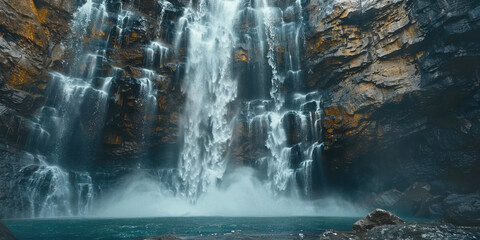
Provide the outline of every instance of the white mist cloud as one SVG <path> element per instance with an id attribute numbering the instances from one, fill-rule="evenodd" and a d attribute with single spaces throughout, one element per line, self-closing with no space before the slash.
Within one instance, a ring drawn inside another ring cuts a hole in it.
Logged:
<path id="1" fill-rule="evenodd" d="M 185 199 L 173 196 L 165 192 L 156 181 L 140 176 L 132 176 L 126 180 L 125 184 L 115 190 L 102 200 L 94 212 L 93 217 L 103 217 L 110 218 L 123 217 L 127 218 L 136 217 L 206 216 L 225 216 L 262 217 L 285 216 L 359 216 L 363 214 L 346 201 L 334 198 L 329 198 L 312 201 L 306 201 L 296 198 L 274 197 L 254 175 L 254 170 L 249 168 L 240 168 L 227 175 L 218 187 L 212 187 L 198 199 L 197 204 L 192 204 Z"/>

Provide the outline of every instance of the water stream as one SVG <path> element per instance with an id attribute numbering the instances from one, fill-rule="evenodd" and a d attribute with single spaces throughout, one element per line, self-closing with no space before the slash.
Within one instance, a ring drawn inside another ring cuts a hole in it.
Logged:
<path id="1" fill-rule="evenodd" d="M 302 4 L 300 0 L 282 2 L 234 0 L 200 0 L 187 4 L 176 22 L 171 43 L 161 38 L 159 33 L 165 25 L 166 11 L 174 7 L 169 1 L 161 1 L 155 40 L 144 45 L 144 57 L 140 75 L 133 80 L 139 87 L 135 102 L 140 120 L 132 133 L 141 145 L 144 152 L 148 152 L 158 113 L 158 86 L 165 78 L 160 70 L 173 63 L 184 66 L 180 81 L 185 101 L 179 122 L 180 150 L 177 167 L 167 168 L 143 169 L 140 163 L 125 185 L 119 184 L 106 194 L 95 176 L 108 176 L 107 172 L 90 171 L 96 163 L 110 101 L 119 97 L 112 95 L 112 87 L 125 70 L 115 66 L 108 53 L 128 45 L 135 21 L 145 20 L 117 1 L 120 7 L 113 10 L 108 6 L 113 2 L 87 0 L 74 14 L 71 26 L 76 35 L 71 45 L 75 58 L 69 74 L 53 73 L 48 87 L 46 104 L 38 112 L 35 118 L 37 125 L 30 137 L 28 149 L 41 163 L 19 170 L 26 178 L 29 217 L 72 216 L 89 216 L 95 207 L 101 206 L 106 216 L 112 216 L 111 211 L 121 211 L 132 202 L 154 205 L 160 203 L 167 207 L 157 208 L 151 212 L 157 215 L 168 215 L 168 207 L 177 201 L 184 201 L 189 205 L 177 205 L 189 212 L 173 212 L 172 214 L 200 215 L 219 214 L 217 210 L 209 211 L 205 201 L 234 201 L 237 196 L 247 209 L 250 201 L 255 201 L 266 209 L 310 200 L 315 187 L 313 183 L 321 172 L 321 152 L 323 146 L 321 136 L 321 96 L 317 93 L 306 93 L 302 85 L 303 71 L 301 62 L 304 39 Z M 254 152 L 240 166 L 234 165 L 239 133 L 234 130 L 243 123 L 246 127 L 243 133 Z M 282 211 L 278 214 L 307 214 L 314 209 L 306 203 L 304 210 L 289 212 Z M 224 211 L 234 211 L 234 203 L 218 207 Z M 105 205 L 108 199 L 115 199 L 110 208 Z"/>

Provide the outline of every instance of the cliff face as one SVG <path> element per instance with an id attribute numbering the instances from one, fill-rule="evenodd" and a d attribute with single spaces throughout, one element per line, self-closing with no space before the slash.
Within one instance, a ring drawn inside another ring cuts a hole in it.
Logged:
<path id="1" fill-rule="evenodd" d="M 429 1 L 425 0 L 357 1 L 330 1 L 312 0 L 307 4 L 308 28 L 305 61 L 309 74 L 305 83 L 310 89 L 324 91 L 324 116 L 323 123 L 325 146 L 324 157 L 330 184 L 340 186 L 346 189 L 367 189 L 371 191 L 382 191 L 389 188 L 405 188 L 414 181 L 424 181 L 433 183 L 434 189 L 468 191 L 478 190 L 480 146 L 480 66 L 480 6 L 477 1 Z"/>
<path id="2" fill-rule="evenodd" d="M 68 25 L 75 7 L 68 1 L 36 1 L 30 0 L 12 1 L 0 1 L 0 102 L 1 114 L 0 135 L 3 143 L 23 144 L 32 127 L 28 119 L 42 104 L 43 98 L 42 94 L 49 79 L 48 71 L 60 65 L 64 56 L 60 45 L 70 31 Z"/>
<path id="3" fill-rule="evenodd" d="M 33 198 L 26 193 L 32 185 L 38 185 L 47 194 L 59 184 L 75 189 L 78 181 L 89 184 L 91 177 L 85 178 L 75 170 L 107 168 L 114 169 L 132 167 L 140 159 L 152 156 L 148 159 L 161 159 L 160 164 L 168 164 L 168 160 L 177 158 L 173 153 L 177 152 L 179 114 L 182 110 L 183 98 L 176 78 L 181 76 L 182 63 L 167 52 L 159 64 L 159 51 L 154 51 L 153 86 L 158 90 L 154 106 L 156 115 L 146 118 L 144 103 L 140 101 L 143 75 L 142 70 L 146 66 L 147 49 L 153 41 L 158 41 L 167 50 L 173 41 L 175 25 L 181 15 L 181 3 L 174 1 L 169 5 L 163 5 L 157 1 L 123 1 L 119 0 L 99 1 L 89 1 L 96 8 L 91 13 L 101 17 L 101 23 L 91 25 L 84 31 L 79 31 L 73 20 L 81 14 L 78 8 L 88 1 L 59 0 L 1 0 L 0 5 L 0 200 L 1 204 L 0 217 L 39 216 L 38 207 L 31 209 L 28 203 Z M 54 169 L 45 169 L 36 154 L 45 154 L 57 146 L 46 146 L 40 135 L 54 136 L 56 129 L 50 132 L 39 131 L 39 121 L 43 110 L 61 97 L 55 93 L 59 76 L 68 76 L 72 79 L 85 77 L 93 68 L 95 79 L 91 80 L 96 88 L 108 77 L 112 76 L 108 101 L 108 109 L 102 122 L 102 134 L 95 132 L 100 126 L 95 126 L 98 113 L 94 97 L 76 106 L 82 114 L 72 121 L 71 138 L 62 144 L 69 146 L 61 165 L 66 169 L 63 174 Z M 113 178 L 126 174 L 121 170 L 111 170 L 105 173 Z M 142 127 L 146 121 L 152 122 L 152 130 L 145 135 Z M 44 178 L 38 181 L 31 175 L 44 171 Z M 159 165 L 159 161 L 145 161 L 145 165 Z M 80 59 L 80 50 L 92 59 Z M 43 196 L 33 201 L 39 203 L 46 200 Z M 95 17 L 88 16 L 84 21 L 94 21 Z M 104 47 L 103 58 L 97 51 Z M 58 182 L 59 172 L 64 178 Z M 92 172 L 92 178 L 96 181 L 96 175 Z M 79 189 L 78 194 L 83 194 L 84 190 Z M 100 180 L 98 184 L 106 184 Z M 90 63 L 96 64 L 91 68 Z"/>
<path id="4" fill-rule="evenodd" d="M 181 15 L 180 3 L 176 2 L 172 5 L 164 6 L 156 1 L 107 1 L 105 11 L 110 15 L 104 26 L 93 26 L 83 33 L 73 26 L 74 11 L 85 2 L 62 0 L 26 0 L 16 1 L 2 0 L 0 4 L 0 133 L 2 145 L 8 148 L 25 148 L 30 134 L 35 130 L 35 125 L 31 120 L 34 115 L 45 102 L 47 95 L 45 90 L 52 77 L 50 73 L 55 72 L 76 77 L 82 77 L 90 67 L 77 58 L 79 49 L 95 54 L 94 49 L 104 41 L 107 48 L 104 59 L 95 60 L 97 80 L 112 75 L 113 71 L 118 71 L 112 82 L 113 98 L 109 99 L 109 106 L 104 128 L 99 155 L 107 161 L 101 165 L 121 165 L 133 157 L 144 157 L 145 148 L 159 150 L 150 154 L 158 154 L 166 152 L 168 148 L 175 147 L 178 140 L 178 118 L 183 99 L 178 83 L 175 79 L 180 73 L 181 64 L 167 52 L 162 63 L 155 62 L 155 87 L 158 91 L 154 132 L 147 137 L 152 140 L 148 146 L 143 146 L 138 126 L 145 114 L 141 112 L 141 104 L 138 100 L 142 69 L 145 65 L 146 57 L 145 47 L 153 41 L 161 41 L 168 47 L 173 41 L 175 24 Z M 156 26 L 160 18 L 164 18 L 161 26 Z M 127 10 L 129 15 L 123 16 L 122 10 Z M 119 35 L 117 31 L 120 26 L 123 30 Z M 100 0 L 91 4 L 101 4 Z"/>

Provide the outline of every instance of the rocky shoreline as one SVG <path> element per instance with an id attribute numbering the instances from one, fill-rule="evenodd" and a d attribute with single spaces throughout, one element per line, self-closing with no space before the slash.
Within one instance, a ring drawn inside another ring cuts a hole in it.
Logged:
<path id="1" fill-rule="evenodd" d="M 365 217 L 356 222 L 353 226 L 353 231 L 346 232 L 331 230 L 322 234 L 319 239 L 326 240 L 375 239 L 476 239 L 480 238 L 480 229 L 478 226 L 474 227 L 456 226 L 452 224 L 438 221 L 436 222 L 406 222 L 397 216 L 387 211 L 380 209 L 376 209 Z"/>
<path id="2" fill-rule="evenodd" d="M 218 240 L 225 239 L 296 239 L 339 240 L 343 240 L 398 239 L 480 239 L 480 226 L 460 226 L 440 221 L 420 222 L 407 222 L 395 215 L 387 211 L 380 209 L 376 209 L 365 217 L 357 221 L 353 226 L 351 231 L 344 231 L 328 230 L 319 236 L 314 234 L 300 233 L 298 235 L 266 234 L 245 234 L 241 232 L 235 232 L 224 234 L 188 237 L 179 237 L 172 235 L 164 235 L 138 239 L 139 240 L 169 240 L 192 239 Z"/>

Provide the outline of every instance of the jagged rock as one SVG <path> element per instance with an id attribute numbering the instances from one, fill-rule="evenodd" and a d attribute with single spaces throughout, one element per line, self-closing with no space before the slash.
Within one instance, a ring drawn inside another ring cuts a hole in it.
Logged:
<path id="1" fill-rule="evenodd" d="M 395 215 L 389 212 L 382 209 L 377 209 L 370 213 L 364 218 L 354 223 L 353 228 L 353 230 L 358 232 L 367 231 L 375 227 L 386 225 L 392 225 L 404 223 L 405 221 L 401 219 Z"/>
<path id="2" fill-rule="evenodd" d="M 32 95 L 28 93 L 11 87 L 6 84 L 1 75 L 0 76 L 0 103 L 8 107 L 13 109 L 21 114 L 28 115 L 32 113 L 41 106 L 43 98 L 41 95 Z"/>
<path id="3" fill-rule="evenodd" d="M 372 193 L 368 196 L 359 204 L 362 208 L 367 209 L 381 208 L 401 213 L 405 215 L 421 217 L 438 217 L 438 214 L 430 210 L 431 205 L 441 202 L 442 196 L 433 196 L 430 192 L 431 188 L 430 184 L 426 183 L 415 182 L 404 191 L 402 192 L 396 189 L 391 189 L 380 194 Z"/>
<path id="4" fill-rule="evenodd" d="M 8 86 L 27 91 L 42 92 L 49 78 L 48 71 L 48 66 L 51 61 L 49 51 L 52 51 L 54 45 L 59 43 L 66 38 L 70 30 L 68 22 L 71 18 L 73 7 L 72 1 L 55 1 L 45 0 L 35 1 L 25 0 L 15 1 L 1 0 L 0 5 L 0 68 L 2 73 L 6 78 Z M 57 70 L 62 69 L 58 65 Z"/>
<path id="5" fill-rule="evenodd" d="M 359 239 L 367 240 L 384 239 L 388 240 L 405 239 L 476 239 L 480 237 L 480 231 L 476 228 L 459 228 L 454 226 L 454 225 L 435 222 L 431 222 L 427 223 L 405 223 L 394 225 L 387 225 L 376 227 L 366 232 L 359 233 L 349 232 L 327 231 L 321 235 L 319 239 L 324 240 L 361 240 Z"/>
<path id="6" fill-rule="evenodd" d="M 401 0 L 389 1 L 318 1 L 309 1 L 305 9 L 308 14 L 308 30 L 306 34 L 305 66 L 308 73 L 305 83 L 308 89 L 318 89 L 323 91 L 326 99 L 324 103 L 323 134 L 326 164 L 330 184 L 350 190 L 362 188 L 371 191 L 379 192 L 394 188 L 403 189 L 415 182 L 425 182 L 442 178 L 445 186 L 452 184 L 465 191 L 479 190 L 471 183 L 480 181 L 476 173 L 480 168 L 478 160 L 480 137 L 480 127 L 478 94 L 480 63 L 480 43 L 469 36 L 480 34 L 478 2 L 468 0 L 435 2 L 422 0 L 408 1 Z"/>
<path id="7" fill-rule="evenodd" d="M 0 240 L 15 240 L 17 239 L 4 224 L 0 221 Z"/>
<path id="8" fill-rule="evenodd" d="M 367 237 L 364 239 L 435 239 L 475 239 L 480 237 L 480 232 L 476 229 L 466 229 L 458 228 L 450 224 L 430 223 L 406 223 L 402 224 L 394 225 L 377 227 L 369 231 Z"/>
<path id="9" fill-rule="evenodd" d="M 444 199 L 442 203 L 443 215 L 443 219 L 449 222 L 453 223 L 457 225 L 478 226 L 480 225 L 480 193 L 473 193 L 464 195 L 460 194 L 452 194 L 448 196 Z"/>
<path id="10" fill-rule="evenodd" d="M 35 158 L 31 155 L 18 149 L 13 146 L 7 146 L 0 142 L 0 184 L 0 197 L 2 205 L 0 209 L 0 218 L 4 219 L 5 218 L 14 216 L 19 217 L 28 217 L 23 215 L 24 213 L 19 209 L 26 209 L 28 204 L 18 199 L 22 195 L 16 191 L 16 187 L 13 183 L 19 181 L 17 173 L 25 166 L 29 164 L 33 164 L 35 162 Z M 20 187 L 21 191 L 25 191 L 25 188 Z"/>
<path id="11" fill-rule="evenodd" d="M 405 222 L 401 219 L 391 213 L 381 209 L 377 209 L 364 218 L 356 222 L 353 227 L 353 231 L 341 231 L 327 230 L 318 238 L 322 240 L 337 240 L 384 239 L 462 239 L 476 239 L 480 237 L 480 229 L 476 227 L 469 228 L 465 227 L 460 228 L 450 224 L 438 222 Z"/>

